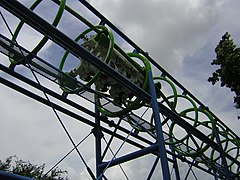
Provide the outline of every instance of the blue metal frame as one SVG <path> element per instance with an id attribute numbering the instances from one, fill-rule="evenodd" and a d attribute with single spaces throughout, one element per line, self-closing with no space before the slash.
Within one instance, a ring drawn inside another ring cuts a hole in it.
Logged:
<path id="1" fill-rule="evenodd" d="M 0 170 L 0 179 L 3 180 L 32 180 L 34 179 L 23 176 L 15 174 L 9 172 L 3 171 Z"/>
<path id="2" fill-rule="evenodd" d="M 159 152 L 161 163 L 161 164 L 163 175 L 164 180 L 170 180 L 170 173 L 169 169 L 167 156 L 165 144 L 162 128 L 161 121 L 159 113 L 159 107 L 156 95 L 155 87 L 154 85 L 152 72 L 150 70 L 148 73 L 149 89 L 151 96 L 151 105 L 153 112 L 155 126 L 157 137 L 158 142 L 157 142 L 159 145 Z"/>
<path id="3" fill-rule="evenodd" d="M 115 130 L 119 130 L 132 136 L 143 142 L 147 143 L 150 147 L 146 147 L 141 144 L 128 139 L 125 141 L 136 147 L 140 148 L 140 150 L 118 158 L 111 161 L 109 167 L 137 158 L 150 153 L 155 155 L 160 158 L 163 175 L 163 179 L 170 179 L 170 175 L 168 163 L 173 163 L 173 165 L 177 165 L 177 158 L 186 162 L 190 163 L 189 161 L 179 156 L 173 151 L 166 150 L 164 139 L 163 137 L 162 124 L 160 117 L 159 112 L 173 120 L 180 126 L 190 133 L 221 153 L 225 170 L 226 177 L 230 179 L 231 175 L 227 168 L 226 158 L 235 161 L 230 155 L 224 153 L 219 139 L 218 130 L 214 128 L 217 143 L 210 139 L 205 135 L 192 127 L 189 123 L 185 122 L 181 117 L 157 101 L 154 83 L 152 73 L 150 70 L 148 74 L 149 88 L 149 93 L 147 93 L 120 74 L 87 51 L 60 31 L 52 26 L 43 19 L 17 1 L 11 0 L 1 0 L 0 5 L 19 18 L 23 19 L 31 26 L 43 34 L 48 36 L 51 40 L 78 57 L 80 56 L 106 74 L 114 78 L 120 84 L 128 88 L 145 102 L 150 102 L 153 112 L 157 138 L 157 145 L 147 139 L 130 132 L 126 129 L 108 120 L 100 115 L 97 109 L 93 112 L 67 99 L 59 95 L 44 87 L 45 92 L 56 98 L 90 115 L 95 118 L 95 122 L 90 121 L 85 118 L 58 105 L 53 103 L 54 108 L 64 113 L 93 127 L 94 126 L 96 151 L 96 177 L 102 176 L 102 171 L 108 163 L 106 162 L 102 162 L 103 156 L 101 146 L 101 138 L 103 132 L 111 135 L 114 133 L 114 137 L 123 140 L 126 138 L 121 135 L 117 134 Z M 149 56 L 109 21 L 103 16 L 86 1 L 84 0 L 78 0 L 94 13 L 102 21 L 100 22 L 106 24 L 111 28 L 140 53 L 146 56 L 148 60 L 166 75 L 187 94 L 204 108 L 207 108 L 169 74 L 154 61 Z M 49 103 L 43 98 L 7 80 L 1 77 L 0 78 L 0 83 L 12 88 L 40 102 L 49 106 Z M 37 84 L 28 79 L 1 65 L 0 66 L 1 70 L 19 79 L 36 88 L 39 88 Z M 101 126 L 101 122 L 102 122 L 115 127 L 114 132 L 108 129 Z M 200 167 L 195 164 L 191 163 L 191 165 L 211 174 L 213 173 Z M 176 166 L 176 178 L 180 180 L 178 168 Z M 167 154 L 172 155 L 173 159 L 168 158 Z M 216 119 L 218 122 L 218 118 L 213 114 L 212 114 Z M 240 166 L 240 162 L 234 162 L 237 164 Z M 111 144 L 110 140 L 107 147 Z M 154 162 L 157 164 L 158 160 Z"/>

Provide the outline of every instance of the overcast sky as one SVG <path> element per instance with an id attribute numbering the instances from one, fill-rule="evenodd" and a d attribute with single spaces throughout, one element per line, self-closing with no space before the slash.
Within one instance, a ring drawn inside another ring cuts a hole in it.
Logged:
<path id="1" fill-rule="evenodd" d="M 201 101 L 207 106 L 226 124 L 237 134 L 240 135 L 240 121 L 237 120 L 237 116 L 240 115 L 239 110 L 234 109 L 233 98 L 234 94 L 229 89 L 221 88 L 219 84 L 213 86 L 207 82 L 208 78 L 215 69 L 210 64 L 215 57 L 214 49 L 225 32 L 229 32 L 237 45 L 240 46 L 240 26 L 238 18 L 240 15 L 239 9 L 240 5 L 240 0 L 147 0 L 114 0 L 110 1 L 106 0 L 89 0 L 90 3 L 120 29 L 172 75 Z M 15 154 L 20 158 L 31 161 L 38 164 L 50 163 L 46 165 L 49 167 L 56 162 L 71 149 L 72 146 L 58 123 L 54 114 L 51 109 L 40 104 L 0 84 L 0 112 L 1 116 L 0 137 L 0 159 L 4 159 L 9 156 Z M 76 158 L 76 153 L 65 160 L 61 166 L 69 171 L 69 177 L 73 179 L 87 177 L 83 169 L 83 165 L 78 166 L 80 160 Z M 61 116 L 64 120 L 76 142 L 78 142 L 91 131 L 80 123 L 68 118 L 61 114 Z M 19 42 L 28 48 L 34 47 L 41 37 L 37 32 L 26 29 L 21 31 Z M 65 15 L 65 22 L 60 23 L 59 28 L 71 37 L 76 37 L 84 28 L 78 24 L 71 23 L 71 19 L 66 20 L 69 16 Z M 52 43 L 48 43 L 44 48 L 40 54 L 43 58 L 52 59 L 53 63 L 57 62 L 56 57 L 60 58 L 64 52 L 56 48 Z M 48 5 L 53 5 L 46 2 L 36 10 L 46 19 L 51 19 L 56 14 L 56 7 L 49 11 Z M 88 151 L 93 151 L 89 144 L 93 144 L 93 137 L 90 137 L 80 149 L 87 156 L 86 160 L 92 165 L 94 164 L 94 157 L 88 157 Z M 18 21 L 0 7 L 0 9 L 7 19 L 13 31 L 16 26 Z M 77 10 L 81 9 L 80 3 L 75 0 L 67 0 L 68 4 L 72 6 Z M 9 33 L 3 23 L 2 19 L 0 19 L 0 29 L 3 34 L 10 37 Z M 7 65 L 9 60 L 0 55 L 1 59 L 1 63 Z M 109 176 L 113 179 L 117 179 L 115 171 L 112 171 Z M 135 179 L 141 175 L 132 173 L 129 176 Z M 28 0 L 21 1 L 28 6 L 33 2 Z M 84 10 L 83 14 L 89 14 L 89 20 L 94 16 Z M 126 168 L 133 168 L 136 164 L 126 165 Z M 145 161 L 153 162 L 151 158 L 143 160 Z M 143 170 L 144 164 L 138 163 Z"/>

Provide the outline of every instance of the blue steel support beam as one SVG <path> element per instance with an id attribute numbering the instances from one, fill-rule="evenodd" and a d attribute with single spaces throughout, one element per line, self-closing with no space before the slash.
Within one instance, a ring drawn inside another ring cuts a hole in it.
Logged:
<path id="1" fill-rule="evenodd" d="M 219 146 L 220 155 L 222 160 L 222 166 L 223 164 L 225 174 L 227 179 L 230 180 L 232 179 L 231 174 L 228 168 L 228 165 L 226 160 L 226 156 L 222 146 L 221 141 L 220 139 L 218 130 L 216 126 L 216 122 L 211 123 L 213 124 L 213 128 L 217 143 Z"/>
<path id="2" fill-rule="evenodd" d="M 172 155 L 173 160 L 174 162 L 173 163 L 173 167 L 175 172 L 176 180 L 180 180 L 180 177 L 178 165 L 176 156 L 175 156 L 176 153 L 172 145 L 169 145 L 169 147 L 171 150 L 171 151 L 174 155 Z"/>
<path id="3" fill-rule="evenodd" d="M 156 95 L 152 72 L 150 71 L 149 70 L 148 75 L 149 89 L 151 97 L 151 108 L 152 106 L 154 120 L 157 137 L 157 142 L 158 140 L 160 158 L 162 170 L 164 180 L 170 180 L 170 173 L 168 163 L 167 154 L 166 150 L 165 145 L 162 128 L 160 116 L 159 111 L 159 107 Z"/>
<path id="4" fill-rule="evenodd" d="M 151 180 L 152 176 L 157 165 L 159 161 L 159 157 L 158 155 L 148 175 L 147 180 Z"/>
<path id="5" fill-rule="evenodd" d="M 3 171 L 0 170 L 0 179 L 3 180 L 34 180 L 31 178 L 22 176 L 15 174 L 9 172 Z"/>
<path id="6" fill-rule="evenodd" d="M 101 129 L 100 118 L 96 117 L 95 119 L 95 123 L 96 125 L 94 129 L 93 128 L 95 139 L 95 149 L 96 153 L 95 151 L 96 157 L 96 179 L 98 179 L 98 178 L 102 173 L 101 169 L 99 168 L 99 164 L 100 165 L 102 160 L 101 155 L 102 157 L 101 144 L 102 133 Z M 95 108 L 95 112 L 99 117 L 100 115 L 99 111 L 96 105 Z M 101 178 L 99 178 L 99 180 L 103 179 Z"/>
<path id="7" fill-rule="evenodd" d="M 127 154 L 128 155 L 123 156 L 113 159 L 110 163 L 108 162 L 104 162 L 99 165 L 100 170 L 101 169 L 104 169 L 107 165 L 108 167 L 108 168 L 113 166 L 118 165 L 122 163 L 128 162 L 129 161 L 143 156 L 148 154 L 157 152 L 158 150 L 158 144 L 154 144 L 150 146 L 135 152 Z"/>

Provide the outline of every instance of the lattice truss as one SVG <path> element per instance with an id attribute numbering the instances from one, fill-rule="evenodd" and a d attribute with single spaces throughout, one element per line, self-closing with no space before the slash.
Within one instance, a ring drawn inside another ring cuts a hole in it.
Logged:
<path id="1" fill-rule="evenodd" d="M 74 147 L 70 153 L 76 150 L 81 158 L 79 164 L 84 164 L 87 171 L 92 178 L 107 179 L 112 169 L 118 168 L 124 178 L 132 179 L 124 169 L 125 164 L 144 159 L 144 166 L 147 170 L 144 179 L 158 177 L 162 175 L 164 179 L 173 178 L 177 179 L 186 178 L 191 175 L 197 179 L 197 172 L 220 179 L 229 178 L 239 178 L 240 170 L 240 138 L 230 129 L 204 105 L 149 56 L 87 2 L 83 0 L 78 1 L 76 6 L 63 0 L 54 0 L 46 2 L 51 6 L 53 17 L 46 17 L 39 9 L 46 1 L 37 0 L 28 8 L 17 1 L 9 0 L 1 0 L 1 21 L 8 31 L 7 35 L 0 33 L 0 53 L 9 59 L 8 64 L 1 62 L 0 67 L 1 71 L 0 78 L 1 83 L 51 107 L 56 113 L 61 112 L 88 125 L 95 139 L 96 152 L 91 155 L 96 158 L 96 166 L 92 169 L 86 164 L 83 154 L 75 149 L 82 149 L 69 137 Z M 19 40 L 24 29 L 39 34 L 39 40 L 30 47 L 24 47 L 24 40 Z M 51 96 L 51 101 L 18 84 L 7 78 L 7 74 L 29 85 L 34 89 L 41 89 L 46 97 Z M 48 42 L 55 48 L 51 51 L 53 59 L 41 58 L 40 54 L 47 49 Z M 8 19 L 4 17 L 7 11 L 11 13 L 17 22 L 15 28 L 9 27 Z M 69 20 L 73 21 L 74 31 L 70 31 L 66 26 Z M 46 84 L 38 82 L 37 77 L 46 79 Z M 30 78 L 26 70 L 34 75 L 35 79 Z M 65 105 L 58 105 L 58 101 Z M 160 119 L 160 123 L 155 122 Z"/>

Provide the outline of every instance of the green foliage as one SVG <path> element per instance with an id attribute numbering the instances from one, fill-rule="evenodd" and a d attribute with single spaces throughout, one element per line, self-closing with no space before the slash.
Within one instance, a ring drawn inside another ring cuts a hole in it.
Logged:
<path id="1" fill-rule="evenodd" d="M 231 89 L 231 91 L 235 92 L 234 102 L 236 108 L 240 108 L 240 48 L 236 48 L 236 46 L 233 41 L 233 39 L 230 39 L 230 35 L 227 31 L 222 37 L 222 39 L 217 46 L 215 50 L 216 54 L 216 60 L 215 58 L 211 64 L 212 65 L 217 65 L 221 67 L 214 72 L 213 71 L 212 77 L 209 77 L 208 81 L 212 83 L 213 85 L 220 80 L 222 88 L 223 86 L 227 87 Z"/>
<path id="2" fill-rule="evenodd" d="M 48 175 L 44 174 L 44 172 L 45 164 L 38 166 L 22 160 L 20 160 L 15 156 L 11 156 L 7 158 L 6 158 L 5 162 L 0 160 L 0 170 L 6 171 L 15 174 L 36 179 L 47 180 L 66 180 L 69 178 L 67 177 L 62 177 L 63 174 L 67 173 L 67 171 L 64 171 L 57 168 L 53 169 Z M 15 160 L 15 161 L 13 160 L 14 158 Z"/>

